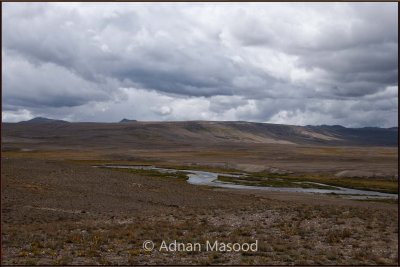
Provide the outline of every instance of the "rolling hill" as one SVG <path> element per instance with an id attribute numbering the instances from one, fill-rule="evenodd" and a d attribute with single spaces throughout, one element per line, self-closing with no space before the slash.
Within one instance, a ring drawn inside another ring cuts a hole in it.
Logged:
<path id="1" fill-rule="evenodd" d="M 301 126 L 235 121 L 218 122 L 212 121 L 149 122 L 133 121 L 125 121 L 118 123 L 91 123 L 85 122 L 71 123 L 64 121 L 41 118 L 36 118 L 29 121 L 17 123 L 2 123 L 2 130 L 3 144 L 13 139 L 13 142 L 37 142 L 43 144 L 56 144 L 72 146 L 108 146 L 145 147 L 163 145 L 201 145 L 247 143 L 312 145 L 330 145 L 335 146 L 339 145 L 354 146 L 398 146 L 398 128 L 376 128 L 372 127 L 360 128 L 348 128 L 336 125 L 332 126 Z"/>

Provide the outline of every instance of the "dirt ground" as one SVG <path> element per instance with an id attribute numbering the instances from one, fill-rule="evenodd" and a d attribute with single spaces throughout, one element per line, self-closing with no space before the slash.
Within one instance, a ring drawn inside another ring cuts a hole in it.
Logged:
<path id="1" fill-rule="evenodd" d="M 65 159 L 78 158 L 77 153 L 73 152 L 74 157 L 65 152 L 56 154 L 3 153 L 1 164 L 2 252 L 2 264 L 223 264 L 387 264 L 398 265 L 398 204 L 356 201 L 342 199 L 332 196 L 253 191 L 252 192 L 220 189 L 191 185 L 181 180 L 141 176 L 136 174 L 96 168 L 87 163 L 77 162 Z M 225 252 L 205 251 L 197 252 L 145 251 L 141 244 L 146 240 L 152 240 L 157 248 L 163 240 L 170 242 L 176 240 L 185 243 L 213 241 L 230 242 L 259 242 L 258 252 Z M 392 160 L 385 161 L 388 149 L 381 153 L 377 150 L 375 161 L 369 168 L 381 171 L 386 168 L 392 173 L 396 167 Z M 221 161 L 221 152 L 204 152 L 203 163 Z M 181 154 L 167 159 L 169 163 L 183 164 L 196 156 L 185 157 Z M 149 161 L 149 155 L 158 160 L 163 157 L 162 152 L 157 153 L 143 152 L 141 158 Z M 96 152 L 99 158 L 104 157 L 115 159 L 126 156 Z M 251 156 L 247 156 L 241 163 L 252 164 Z M 357 157 L 356 152 L 363 149 L 353 149 L 350 157 Z M 361 165 L 372 159 L 368 158 L 354 163 Z M 328 162 L 331 154 L 318 160 Z M 85 153 L 81 153 L 79 159 L 86 158 Z M 293 160 L 290 168 L 295 169 L 295 164 Z M 279 162 L 289 161 L 290 156 Z M 343 166 L 350 161 L 343 160 Z M 277 151 L 278 156 L 285 153 Z M 260 158 L 255 164 L 261 164 Z"/>

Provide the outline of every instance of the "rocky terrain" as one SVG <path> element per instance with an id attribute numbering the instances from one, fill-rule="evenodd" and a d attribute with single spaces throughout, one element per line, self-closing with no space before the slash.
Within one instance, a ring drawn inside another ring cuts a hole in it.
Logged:
<path id="1" fill-rule="evenodd" d="M 298 264 L 398 265 L 398 202 L 393 200 L 369 199 L 360 201 L 329 195 L 224 189 L 188 184 L 184 175 L 175 175 L 146 171 L 126 171 L 92 167 L 107 164 L 150 165 L 181 169 L 187 168 L 225 173 L 242 172 L 284 179 L 307 179 L 320 182 L 392 193 L 398 191 L 398 164 L 397 129 L 349 129 L 336 126 L 304 127 L 236 122 L 163 122 L 73 123 L 40 118 L 27 122 L 2 124 L 1 193 L 2 225 L 2 264 L 14 265 L 54 264 L 58 265 L 103 264 Z M 220 240 L 226 242 L 259 242 L 259 250 L 255 252 L 178 252 L 144 251 L 142 243 L 150 239 L 158 246 L 162 241 L 201 242 Z"/>
<path id="2" fill-rule="evenodd" d="M 2 263 L 7 265 L 66 264 L 221 264 L 389 264 L 398 264 L 397 244 L 398 240 L 397 205 L 388 203 L 358 201 L 339 199 L 332 196 L 318 196 L 302 194 L 288 194 L 221 190 L 188 185 L 185 181 L 94 168 L 88 165 L 55 160 L 16 158 L 2 159 Z M 176 252 L 144 251 L 142 245 L 145 240 L 152 240 L 158 246 L 162 241 L 201 242 L 218 240 L 228 242 L 259 242 L 259 250 L 255 252 L 233 252 L 229 253 L 213 252 Z"/>

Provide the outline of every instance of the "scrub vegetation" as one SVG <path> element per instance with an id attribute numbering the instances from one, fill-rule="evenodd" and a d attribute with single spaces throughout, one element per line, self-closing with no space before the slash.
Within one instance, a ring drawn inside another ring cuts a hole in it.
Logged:
<path id="1" fill-rule="evenodd" d="M 42 124 L 19 123 L 2 125 L 1 186 L 2 265 L 75 265 L 180 264 L 293 265 L 398 265 L 398 205 L 396 201 L 371 198 L 363 201 L 348 199 L 335 195 L 277 192 L 262 190 L 236 190 L 188 184 L 186 172 L 167 173 L 155 170 L 95 168 L 101 165 L 145 165 L 184 170 L 200 170 L 220 173 L 220 180 L 251 185 L 316 187 L 308 182 L 385 192 L 396 192 L 398 167 L 397 146 L 377 146 L 379 139 L 372 146 L 352 144 L 352 138 L 339 141 L 320 141 L 291 132 L 274 131 L 281 126 L 256 125 L 252 128 L 250 123 L 208 123 L 204 122 L 166 123 L 124 123 L 118 124 L 54 123 Z M 258 239 L 259 247 L 258 252 L 176 252 L 144 251 L 141 244 L 146 240 L 152 240 L 157 246 L 163 241 L 193 242 L 218 241 L 230 243 L 242 242 L 251 243 Z M 205 133 L 190 126 L 192 134 L 183 129 L 181 125 L 194 125 L 200 124 L 209 130 Z M 232 129 L 240 126 L 240 130 L 215 134 L 221 127 Z M 232 178 L 226 174 L 246 173 L 248 177 Z M 253 129 L 252 136 L 242 133 L 247 129 Z M 274 127 L 269 134 L 268 127 Z"/>
<path id="2" fill-rule="evenodd" d="M 262 172 L 260 173 L 251 174 L 246 177 L 230 177 L 221 175 L 217 178 L 222 181 L 245 185 L 271 186 L 274 187 L 295 187 L 308 188 L 331 189 L 335 189 L 335 186 L 357 189 L 375 191 L 387 193 L 398 193 L 398 185 L 397 181 L 389 180 L 385 179 L 349 177 L 347 178 L 339 178 L 327 175 L 318 175 L 310 173 L 308 174 L 279 174 Z M 312 183 L 320 183 L 333 186 L 334 187 L 314 184 Z"/>

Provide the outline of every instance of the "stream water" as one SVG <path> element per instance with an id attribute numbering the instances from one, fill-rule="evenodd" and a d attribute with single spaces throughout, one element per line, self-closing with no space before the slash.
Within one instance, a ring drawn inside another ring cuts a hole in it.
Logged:
<path id="1" fill-rule="evenodd" d="M 265 190 L 269 191 L 292 192 L 314 193 L 323 194 L 330 194 L 345 195 L 349 198 L 359 199 L 376 198 L 398 198 L 397 194 L 384 193 L 380 192 L 347 188 L 329 185 L 320 183 L 304 182 L 310 184 L 333 187 L 334 189 L 305 188 L 297 187 L 279 187 L 257 186 L 243 185 L 226 182 L 218 181 L 218 175 L 222 175 L 232 177 L 245 177 L 245 174 L 228 174 L 205 171 L 191 170 L 180 170 L 163 168 L 152 166 L 132 166 L 110 165 L 105 166 L 97 166 L 95 167 L 112 168 L 129 168 L 134 169 L 155 170 L 168 173 L 184 172 L 188 173 L 188 178 L 187 183 L 195 185 L 204 185 L 224 188 L 248 190 Z M 296 182 L 299 184 L 303 183 L 303 182 Z"/>

